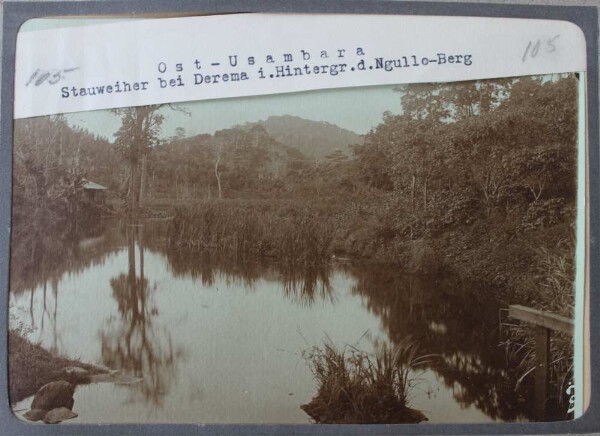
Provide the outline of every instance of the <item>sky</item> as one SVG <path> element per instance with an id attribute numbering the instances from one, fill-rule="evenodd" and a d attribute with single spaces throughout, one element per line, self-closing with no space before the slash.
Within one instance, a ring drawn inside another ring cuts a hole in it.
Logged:
<path id="1" fill-rule="evenodd" d="M 318 121 L 325 121 L 363 135 L 381 122 L 383 112 L 388 111 L 395 113 L 400 113 L 400 94 L 392 90 L 393 86 L 369 87 L 346 88 L 239 98 L 233 98 L 179 103 L 177 106 L 188 109 L 189 114 L 172 110 L 167 106 L 161 109 L 165 119 L 162 126 L 161 137 L 166 138 L 173 136 L 176 128 L 183 127 L 187 136 L 205 133 L 211 134 L 218 130 L 227 128 L 240 124 L 262 120 L 274 115 L 290 115 Z M 105 137 L 112 142 L 121 124 L 119 117 L 106 110 L 67 114 L 66 118 L 71 125 L 81 127 L 91 132 Z"/>

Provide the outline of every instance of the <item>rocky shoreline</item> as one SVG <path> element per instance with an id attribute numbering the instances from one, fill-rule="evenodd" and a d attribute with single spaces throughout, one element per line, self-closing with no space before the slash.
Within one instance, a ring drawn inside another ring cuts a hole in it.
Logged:
<path id="1" fill-rule="evenodd" d="M 141 380 L 134 377 L 122 375 L 119 371 L 66 358 L 46 350 L 38 344 L 34 344 L 25 339 L 18 331 L 10 330 L 9 335 L 9 397 L 12 405 L 33 396 L 30 410 L 22 414 L 14 412 L 20 417 L 34 422 L 41 421 L 47 424 L 55 424 L 79 416 L 73 411 L 74 403 L 74 394 L 78 385 L 103 382 L 125 384 L 134 383 Z"/>
<path id="2" fill-rule="evenodd" d="M 90 376 L 105 373 L 109 373 L 109 369 L 61 356 L 45 349 L 41 345 L 32 343 L 23 336 L 19 331 L 10 329 L 8 337 L 9 358 L 8 367 L 10 375 L 9 380 L 9 395 L 10 403 L 14 404 L 37 393 L 41 387 L 53 381 L 64 380 L 73 384 L 90 382 L 84 379 L 80 372 L 64 372 L 70 368 L 79 368 L 85 371 Z"/>

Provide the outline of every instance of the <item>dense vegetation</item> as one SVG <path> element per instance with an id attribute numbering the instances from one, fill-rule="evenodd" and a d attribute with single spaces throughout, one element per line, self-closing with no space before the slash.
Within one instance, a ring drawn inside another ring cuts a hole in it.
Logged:
<path id="1" fill-rule="evenodd" d="M 113 147 L 108 140 L 83 130 L 70 127 L 63 115 L 48 117 L 40 117 L 16 120 L 14 132 L 13 176 L 13 220 L 19 224 L 24 224 L 33 218 L 60 220 L 77 215 L 78 211 L 84 210 L 85 199 L 80 196 L 85 178 L 104 185 L 115 191 L 120 189 L 123 178 L 128 177 L 122 171 L 115 170 L 121 167 L 119 157 L 113 153 Z"/>
<path id="2" fill-rule="evenodd" d="M 279 143 L 268 134 L 262 126 L 254 125 L 247 128 L 237 127 L 218 131 L 213 135 L 200 135 L 189 138 L 176 138 L 155 148 L 148 158 L 147 181 L 148 198 L 151 204 L 163 204 L 172 205 L 173 200 L 181 200 L 186 203 L 191 200 L 232 197 L 260 197 L 271 196 L 282 189 L 282 181 L 291 174 L 306 166 L 306 158 L 297 150 Z"/>
<path id="3" fill-rule="evenodd" d="M 52 219 L 61 235 L 61 223 L 78 223 L 83 212 L 92 208 L 81 194 L 88 179 L 108 187 L 109 199 L 102 212 L 127 213 L 131 218 L 160 213 L 171 217 L 168 240 L 171 251 L 183 247 L 239 259 L 270 258 L 280 264 L 293 263 L 317 267 L 335 256 L 368 262 L 395 264 L 408 271 L 432 274 L 453 271 L 489 292 L 498 292 L 506 303 L 519 303 L 571 317 L 573 313 L 574 244 L 576 185 L 577 77 L 573 74 L 444 84 L 416 84 L 397 86 L 399 114 L 385 113 L 380 123 L 361 138 L 336 126 L 290 117 L 272 117 L 263 122 L 246 124 L 189 138 L 181 128 L 173 138 L 160 139 L 166 105 L 115 110 L 123 123 L 113 142 L 70 127 L 62 116 L 18 120 L 15 124 L 13 218 L 13 253 L 19 253 L 31 271 L 37 263 L 36 248 L 45 237 L 26 238 L 22 236 L 35 233 L 37 219 Z M 512 330 L 506 342 L 517 349 L 531 350 L 531 335 L 524 326 Z M 552 343 L 558 356 L 570 356 L 570 338 L 562 337 Z M 553 376 L 556 385 L 565 381 L 570 359 L 561 359 Z M 531 365 L 531 353 L 527 350 L 522 357 L 525 366 Z"/>
<path id="4" fill-rule="evenodd" d="M 215 245 L 204 244 L 210 231 L 205 219 L 207 213 L 223 229 L 222 248 L 239 256 L 256 247 L 252 254 L 274 256 L 280 260 L 321 262 L 332 255 L 378 262 L 401 264 L 407 270 L 426 273 L 455 272 L 499 295 L 507 304 L 519 303 L 572 318 L 573 314 L 574 245 L 576 184 L 577 77 L 569 76 L 445 84 L 400 86 L 402 115 L 384 114 L 382 122 L 368 133 L 361 144 L 355 144 L 350 158 L 340 150 L 314 163 L 309 163 L 277 180 L 277 189 L 258 190 L 251 195 L 229 191 L 228 196 L 271 198 L 269 203 L 245 200 L 241 209 L 239 201 L 214 204 L 204 202 L 177 210 L 173 223 L 175 244 L 197 244 L 200 249 Z M 533 333 L 527 325 L 509 327 L 505 343 L 521 364 L 523 375 L 533 368 Z M 557 334 L 552 344 L 555 360 L 551 379 L 559 392 L 563 392 L 571 372 L 572 338 Z M 328 229 L 329 224 L 333 230 L 331 243 L 320 246 L 319 255 L 297 255 L 298 247 L 288 252 L 278 235 L 289 233 L 313 241 L 319 240 L 304 229 Z M 243 232 L 258 223 L 265 224 L 260 231 Z M 296 215 L 302 210 L 302 222 L 282 218 Z M 289 209 L 288 199 L 294 199 L 293 214 Z M 258 234 L 262 246 L 251 241 Z"/>
<path id="5" fill-rule="evenodd" d="M 533 305 L 554 292 L 550 310 L 572 315 L 571 288 L 576 186 L 576 77 L 572 75 L 537 77 L 442 84 L 411 84 L 398 87 L 400 115 L 385 113 L 381 122 L 355 144 L 347 144 L 353 137 L 351 133 L 327 124 L 290 117 L 273 117 L 263 122 L 233 127 L 208 135 L 187 137 L 181 128 L 173 138 L 159 140 L 165 107 L 157 106 L 116 110 L 123 123 L 112 144 L 87 132 L 69 127 L 63 116 L 17 120 L 15 130 L 13 214 L 18 234 L 28 233 L 27 225 L 34 217 L 65 219 L 83 210 L 82 179 L 87 179 L 107 186 L 115 209 L 147 213 L 161 209 L 174 216 L 171 244 L 231 252 L 241 256 L 271 256 L 305 262 L 322 262 L 333 255 L 401 265 L 415 271 L 430 272 L 448 269 L 485 283 L 512 289 L 520 301 Z M 296 148 L 306 143 L 298 138 L 303 130 L 311 140 L 341 144 L 333 153 L 308 157 Z M 287 146 L 270 135 L 266 129 L 271 129 Z M 282 135 L 286 122 L 292 137 Z M 563 277 L 552 276 L 559 266 Z M 328 139 L 318 138 L 321 131 Z"/>
<path id="6" fill-rule="evenodd" d="M 570 77 L 544 82 L 532 78 L 511 82 L 462 83 L 457 85 L 424 85 L 416 92 L 406 92 L 402 99 L 405 114 L 398 116 L 387 114 L 381 124 L 366 136 L 364 145 L 356 148 L 360 179 L 382 194 L 389 212 L 384 214 L 387 232 L 384 245 L 401 246 L 410 240 L 431 247 L 439 258 L 454 268 L 489 282 L 514 285 L 530 279 L 541 264 L 534 261 L 549 254 L 567 258 L 572 255 L 565 242 L 573 240 L 576 170 L 576 78 Z"/>
<path id="7" fill-rule="evenodd" d="M 522 291 L 521 299 L 537 300 L 535 289 L 546 291 L 547 283 L 530 282 L 552 257 L 571 265 L 575 206 L 576 136 L 576 78 L 569 76 L 549 80 L 540 78 L 436 85 L 410 85 L 402 87 L 401 101 L 404 112 L 400 115 L 385 114 L 381 123 L 364 136 L 364 143 L 354 146 L 351 158 L 340 151 L 315 162 L 304 161 L 298 156 L 285 155 L 285 170 L 276 172 L 266 154 L 278 144 L 261 130 L 259 140 L 256 133 L 229 131 L 222 156 L 220 173 L 223 203 L 201 201 L 207 195 L 196 195 L 197 201 L 178 209 L 174 223 L 174 243 L 212 247 L 216 244 L 207 242 L 210 226 L 204 224 L 208 213 L 222 228 L 223 239 L 240 238 L 239 232 L 257 222 L 274 233 L 284 226 L 301 231 L 282 218 L 293 209 L 302 210 L 313 229 L 333 222 L 333 238 L 323 254 L 325 259 L 332 254 L 389 263 L 397 263 L 425 272 L 443 268 L 457 270 L 473 279 Z M 196 151 L 170 155 L 186 162 L 175 177 L 182 177 L 193 162 L 202 161 L 206 168 L 188 172 L 206 180 L 200 183 L 218 192 L 214 168 L 216 151 L 210 149 L 223 132 L 212 138 L 207 135 L 200 140 L 176 141 L 164 147 L 179 147 L 183 141 Z M 253 244 L 250 240 L 226 244 L 243 251 Z M 553 308 L 569 315 L 572 307 L 562 301 Z M 249 250 L 253 254 L 279 255 L 268 248 Z M 250 232 L 264 242 L 272 235 Z M 157 154 L 157 160 L 164 162 L 169 157 Z M 570 295 L 559 289 L 559 295 Z M 196 186 L 195 181 L 183 186 Z"/>

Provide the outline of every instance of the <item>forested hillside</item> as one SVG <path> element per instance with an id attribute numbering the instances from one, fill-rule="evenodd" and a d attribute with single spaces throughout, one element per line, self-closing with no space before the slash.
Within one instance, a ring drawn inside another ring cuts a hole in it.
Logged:
<path id="1" fill-rule="evenodd" d="M 321 259 L 333 254 L 377 262 L 398 263 L 414 271 L 455 270 L 488 283 L 520 290 L 549 258 L 571 269 L 576 190 L 576 77 L 570 75 L 438 84 L 403 85 L 397 88 L 399 115 L 385 112 L 382 121 L 362 138 L 329 123 L 317 123 L 290 116 L 270 117 L 260 125 L 247 124 L 204 135 L 185 137 L 185 131 L 168 140 L 159 139 L 163 117 L 156 107 L 123 109 L 114 112 L 123 118 L 123 126 L 115 136 L 115 144 L 68 126 L 61 116 L 16 121 L 14 208 L 15 217 L 43 210 L 70 209 L 69 202 L 81 188 L 79 180 L 88 179 L 106 186 L 117 212 L 129 210 L 134 198 L 143 213 L 152 213 L 153 206 L 172 211 L 178 206 L 174 227 L 184 215 L 187 230 L 178 229 L 177 243 L 189 239 L 187 232 L 202 225 L 195 211 L 233 214 L 222 234 L 235 235 L 244 217 L 254 217 L 267 240 L 276 233 L 273 226 L 289 222 L 292 210 L 300 221 L 283 232 L 297 232 L 293 226 L 302 222 L 309 239 L 328 242 L 317 250 Z M 253 255 L 277 255 L 278 240 L 264 241 L 255 246 L 235 243 Z M 132 129 L 137 118 L 150 120 L 143 136 Z M 255 240 L 260 242 L 261 232 L 257 226 Z M 343 145 L 350 145 L 351 154 L 344 152 Z M 236 200 L 216 206 L 215 201 Z M 530 299 L 532 294 L 523 292 L 523 298 Z"/>
<path id="2" fill-rule="evenodd" d="M 364 145 L 355 149 L 358 179 L 380 195 L 381 201 L 371 210 L 379 215 L 380 232 L 371 236 L 379 241 L 377 250 L 386 258 L 400 258 L 408 252 L 407 262 L 416 265 L 432 258 L 448 267 L 466 272 L 475 279 L 520 289 L 544 268 L 551 269 L 548 261 L 563 265 L 568 276 L 572 266 L 576 189 L 577 80 L 571 75 L 546 81 L 540 78 L 434 85 L 409 85 L 401 87 L 404 115 L 385 114 L 382 123 L 366 136 Z M 523 290 L 523 298 L 536 299 L 535 292 Z M 542 284 L 528 283 L 530 288 L 547 291 Z M 554 309 L 570 312 L 569 305 Z"/>
<path id="3" fill-rule="evenodd" d="M 271 195 L 282 188 L 284 179 L 307 165 L 306 157 L 296 150 L 280 143 L 273 138 L 260 126 L 254 125 L 246 128 L 238 127 L 217 131 L 214 135 L 199 135 L 188 138 L 175 138 L 156 147 L 150 155 L 148 163 L 148 199 L 200 199 L 248 196 L 253 194 L 260 196 Z"/>
<path id="4" fill-rule="evenodd" d="M 112 144 L 106 139 L 77 128 L 70 127 L 63 115 L 15 120 L 13 164 L 13 217 L 19 223 L 21 217 L 30 217 L 43 216 L 47 218 L 66 217 L 68 210 L 74 213 L 85 178 L 103 185 L 114 191 L 119 191 L 128 177 L 120 157 L 115 152 Z"/>

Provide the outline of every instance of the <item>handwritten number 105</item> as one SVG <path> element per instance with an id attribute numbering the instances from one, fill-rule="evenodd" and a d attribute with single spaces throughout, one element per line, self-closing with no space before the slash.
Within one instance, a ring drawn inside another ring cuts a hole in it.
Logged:
<path id="1" fill-rule="evenodd" d="M 555 41 L 561 35 L 557 35 L 545 41 L 544 45 L 541 40 L 529 41 L 529 42 L 522 57 L 522 62 L 525 62 L 528 58 L 528 57 L 532 59 L 539 55 L 540 49 L 544 48 L 545 53 L 551 53 L 556 51 Z"/>
<path id="2" fill-rule="evenodd" d="M 79 68 L 75 68 L 71 68 L 60 70 L 43 70 L 37 69 L 29 78 L 25 85 L 26 86 L 33 84 L 36 86 L 39 86 L 46 82 L 51 85 L 55 84 L 65 78 L 65 74 L 76 70 Z"/>

